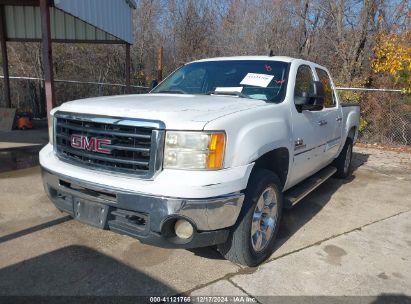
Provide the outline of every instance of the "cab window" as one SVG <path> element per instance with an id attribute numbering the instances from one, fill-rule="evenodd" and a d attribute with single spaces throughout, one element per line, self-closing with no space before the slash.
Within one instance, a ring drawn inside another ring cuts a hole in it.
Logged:
<path id="1" fill-rule="evenodd" d="M 310 67 L 306 65 L 301 65 L 298 69 L 297 71 L 295 87 L 294 92 L 294 97 L 304 97 L 305 93 L 309 93 L 311 89 L 311 86 L 313 82 L 313 76 L 312 71 Z"/>
<path id="2" fill-rule="evenodd" d="M 322 83 L 324 90 L 324 107 L 328 108 L 330 107 L 334 107 L 335 105 L 335 101 L 331 84 L 330 79 L 327 72 L 326 71 L 322 69 L 316 68 L 316 72 L 321 83 Z"/>

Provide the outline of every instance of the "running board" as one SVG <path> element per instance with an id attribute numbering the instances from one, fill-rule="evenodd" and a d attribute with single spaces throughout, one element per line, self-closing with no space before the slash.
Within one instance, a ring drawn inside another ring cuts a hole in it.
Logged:
<path id="1" fill-rule="evenodd" d="M 333 175 L 337 170 L 335 167 L 329 166 L 316 173 L 307 179 L 288 190 L 284 194 L 284 208 L 290 208 L 296 204 L 319 186 Z"/>

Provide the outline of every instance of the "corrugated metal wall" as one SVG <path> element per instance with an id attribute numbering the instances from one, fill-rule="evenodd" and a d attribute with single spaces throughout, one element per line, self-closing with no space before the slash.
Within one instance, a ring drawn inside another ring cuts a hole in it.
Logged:
<path id="1" fill-rule="evenodd" d="M 53 40 L 69 40 L 104 41 L 111 42 L 121 40 L 125 41 L 129 43 L 133 43 L 132 25 L 132 10 L 127 0 L 55 0 L 55 7 L 50 8 L 51 35 Z M 7 39 L 41 39 L 41 30 L 40 11 L 39 7 L 31 6 L 7 6 L 6 4 L 5 9 Z"/>
<path id="2" fill-rule="evenodd" d="M 132 9 L 129 4 L 129 1 L 123 0 L 54 0 L 55 6 L 60 9 L 94 26 L 116 37 L 129 43 L 133 43 L 132 18 Z"/>

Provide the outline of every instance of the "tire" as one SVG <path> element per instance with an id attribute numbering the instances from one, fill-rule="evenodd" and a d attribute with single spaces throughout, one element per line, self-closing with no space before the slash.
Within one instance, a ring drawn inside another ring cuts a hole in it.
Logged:
<path id="1" fill-rule="evenodd" d="M 235 263 L 253 267 L 258 265 L 268 258 L 274 250 L 275 242 L 281 217 L 283 201 L 280 180 L 275 174 L 268 170 L 262 169 L 255 169 L 251 175 L 245 193 L 245 198 L 242 210 L 236 223 L 231 230 L 227 242 L 218 246 L 219 252 L 227 259 Z M 265 241 L 262 235 L 266 235 Z M 253 217 L 255 220 L 253 226 Z"/>
<path id="2" fill-rule="evenodd" d="M 340 154 L 335 160 L 333 164 L 337 169 L 335 176 L 338 178 L 344 179 L 350 176 L 352 172 L 352 159 L 353 141 L 351 138 L 347 138 L 346 142 Z"/>

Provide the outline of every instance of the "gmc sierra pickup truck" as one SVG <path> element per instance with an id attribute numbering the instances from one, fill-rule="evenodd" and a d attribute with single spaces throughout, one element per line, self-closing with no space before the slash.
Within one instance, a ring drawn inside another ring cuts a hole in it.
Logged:
<path id="1" fill-rule="evenodd" d="M 189 63 L 178 69 L 147 94 L 91 98 L 64 103 L 50 113 L 50 143 L 40 151 L 40 160 L 45 191 L 58 209 L 68 213 L 81 222 L 130 236 L 149 244 L 171 248 L 191 248 L 215 245 L 225 258 L 244 265 L 256 266 L 270 256 L 273 251 L 283 208 L 290 208 L 332 175 L 343 179 L 350 174 L 352 149 L 357 137 L 359 122 L 359 107 L 341 103 L 327 68 L 311 62 L 287 57 L 249 56 L 207 59 Z"/>

